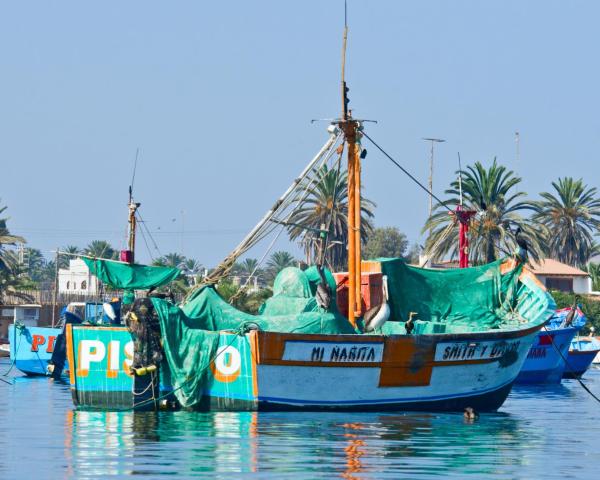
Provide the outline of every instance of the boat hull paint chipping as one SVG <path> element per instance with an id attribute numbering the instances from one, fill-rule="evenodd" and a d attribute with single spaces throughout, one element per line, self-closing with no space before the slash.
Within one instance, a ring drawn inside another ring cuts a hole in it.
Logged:
<path id="1" fill-rule="evenodd" d="M 45 375 L 49 360 L 51 359 L 56 339 L 58 335 L 62 332 L 62 328 L 40 327 L 29 327 L 17 328 L 13 325 L 9 325 L 10 353 L 10 358 L 18 370 L 28 375 Z"/>
<path id="2" fill-rule="evenodd" d="M 544 330 L 540 332 L 532 345 L 522 369 L 516 380 L 516 384 L 560 383 L 565 367 L 565 359 L 567 358 L 570 344 L 579 329 L 572 327 L 553 330 Z"/>
<path id="3" fill-rule="evenodd" d="M 224 410 L 323 410 L 383 411 L 400 410 L 455 411 L 471 406 L 481 411 L 495 411 L 504 402 L 537 334 L 538 326 L 527 330 L 460 334 L 403 336 L 351 335 L 311 335 L 255 331 L 234 338 L 232 333 L 221 332 L 219 347 L 222 352 L 211 365 L 201 409 Z M 131 360 L 131 337 L 124 327 L 105 327 L 97 328 L 68 326 L 67 340 L 71 386 L 76 405 L 85 408 L 127 408 L 132 406 L 132 378 L 126 370 Z M 161 371 L 163 393 L 171 389 L 167 369 L 164 365 Z"/>

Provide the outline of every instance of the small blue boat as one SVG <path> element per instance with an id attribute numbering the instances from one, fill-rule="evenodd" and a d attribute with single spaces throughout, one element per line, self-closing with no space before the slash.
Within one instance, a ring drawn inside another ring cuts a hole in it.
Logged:
<path id="1" fill-rule="evenodd" d="M 563 378 L 579 378 L 588 370 L 597 354 L 600 352 L 600 341 L 592 337 L 577 337 L 571 342 L 571 346 L 568 353 L 567 362 L 563 375 Z"/>
<path id="2" fill-rule="evenodd" d="M 64 347 L 65 341 L 63 333 L 65 323 L 78 323 L 86 322 L 94 325 L 110 322 L 103 310 L 103 304 L 94 302 L 73 302 L 61 312 L 61 325 L 56 327 L 40 327 L 21 322 L 17 322 L 9 326 L 10 358 L 13 365 L 19 370 L 27 375 L 33 376 L 40 375 L 47 375 L 51 372 L 48 368 L 50 360 L 56 360 L 57 352 L 59 357 L 64 356 Z M 118 311 L 121 302 L 112 302 L 113 308 Z M 61 364 L 59 376 L 63 373 Z M 64 357 L 60 362 L 64 364 Z"/>
<path id="3" fill-rule="evenodd" d="M 9 325 L 10 355 L 11 361 L 18 370 L 28 375 L 45 375 L 46 373 L 48 362 L 51 359 L 57 337 L 62 333 L 62 328 L 39 327 L 20 325 Z"/>
<path id="4" fill-rule="evenodd" d="M 576 334 L 585 324 L 587 320 L 580 307 L 557 310 L 554 316 L 550 319 L 545 327 L 540 331 L 529 352 L 526 360 L 515 382 L 517 384 L 537 384 L 560 383 L 566 367 L 566 361 L 571 343 Z"/>

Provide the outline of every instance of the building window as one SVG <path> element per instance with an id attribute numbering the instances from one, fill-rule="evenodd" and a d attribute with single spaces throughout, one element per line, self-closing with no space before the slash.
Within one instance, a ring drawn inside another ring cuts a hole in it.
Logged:
<path id="1" fill-rule="evenodd" d="M 86 290 L 87 288 L 87 283 L 84 279 L 84 281 L 82 281 L 81 286 L 81 290 Z"/>
<path id="2" fill-rule="evenodd" d="M 551 290 L 556 290 L 564 292 L 573 293 L 573 278 L 566 278 L 546 277 L 546 287 Z"/>
<path id="3" fill-rule="evenodd" d="M 66 286 L 67 291 L 70 287 L 70 281 L 67 281 Z"/>

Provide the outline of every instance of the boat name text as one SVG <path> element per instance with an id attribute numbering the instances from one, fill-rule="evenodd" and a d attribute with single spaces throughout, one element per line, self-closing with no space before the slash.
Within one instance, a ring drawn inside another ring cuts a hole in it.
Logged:
<path id="1" fill-rule="evenodd" d="M 349 343 L 317 342 L 287 341 L 283 355 L 281 360 L 311 362 L 344 363 L 377 363 L 382 361 L 383 353 L 383 343 Z"/>

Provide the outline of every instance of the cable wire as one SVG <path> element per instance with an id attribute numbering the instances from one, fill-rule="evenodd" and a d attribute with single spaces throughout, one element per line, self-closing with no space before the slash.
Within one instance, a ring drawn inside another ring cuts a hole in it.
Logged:
<path id="1" fill-rule="evenodd" d="M 364 136 L 382 153 L 401 170 L 422 189 L 429 195 L 450 212 L 452 212 L 452 210 L 433 193 L 418 180 L 410 173 L 399 163 L 395 160 L 385 151 L 371 138 L 363 130 L 362 135 Z"/>

